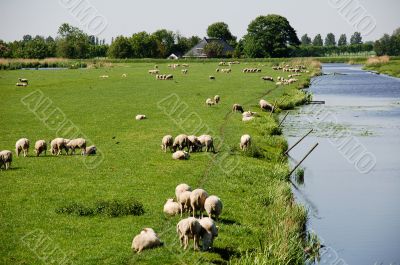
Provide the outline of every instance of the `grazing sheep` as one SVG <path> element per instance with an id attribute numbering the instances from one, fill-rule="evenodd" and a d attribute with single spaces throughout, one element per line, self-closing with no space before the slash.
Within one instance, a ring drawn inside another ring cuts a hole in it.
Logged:
<path id="1" fill-rule="evenodd" d="M 189 148 L 189 152 L 196 152 L 201 146 L 201 144 L 197 137 L 195 135 L 192 135 L 188 136 L 188 142 Z"/>
<path id="2" fill-rule="evenodd" d="M 37 142 L 36 140 L 35 147 L 35 152 L 38 157 L 44 150 L 46 156 L 47 146 L 47 144 L 45 140 L 38 140 Z"/>
<path id="3" fill-rule="evenodd" d="M 155 74 L 159 74 L 159 70 L 155 69 L 150 69 L 152 70 L 148 70 L 148 73 L 154 75 Z"/>
<path id="4" fill-rule="evenodd" d="M 207 153 L 208 152 L 210 151 L 215 152 L 213 141 L 213 138 L 209 135 L 202 135 L 198 137 L 198 139 L 200 142 L 201 146 L 200 147 L 201 152 L 204 145 L 206 148 Z"/>
<path id="5" fill-rule="evenodd" d="M 251 145 L 251 139 L 250 135 L 246 134 L 244 135 L 242 135 L 240 141 L 240 148 L 243 152 L 244 151 Z"/>
<path id="6" fill-rule="evenodd" d="M 22 138 L 17 141 L 15 146 L 16 148 L 16 155 L 19 157 L 20 152 L 23 151 L 23 154 L 25 158 L 28 154 L 29 148 L 29 140 L 26 138 Z"/>
<path id="7" fill-rule="evenodd" d="M 25 83 L 28 84 L 28 79 L 24 78 L 18 78 L 18 79 L 21 83 Z"/>
<path id="8" fill-rule="evenodd" d="M 109 76 L 107 75 L 104 75 L 100 76 L 100 78 L 109 78 Z"/>
<path id="9" fill-rule="evenodd" d="M 188 211 L 190 215 L 190 212 L 191 206 L 190 199 L 191 191 L 184 191 L 180 193 L 178 199 L 178 203 L 180 207 L 181 217 L 182 217 L 184 211 Z"/>
<path id="10" fill-rule="evenodd" d="M 204 205 L 206 198 L 207 200 L 208 195 L 206 191 L 202 189 L 196 189 L 192 191 L 190 195 L 190 201 L 193 213 L 193 216 L 194 218 L 198 210 L 200 212 L 201 217 L 203 217 Z"/>
<path id="11" fill-rule="evenodd" d="M 189 67 L 189 64 L 182 64 L 182 67 Z"/>
<path id="12" fill-rule="evenodd" d="M 72 156 L 75 152 L 75 149 L 78 148 L 82 149 L 81 150 L 81 155 L 85 155 L 86 149 L 86 140 L 83 138 L 76 138 L 78 139 L 73 139 L 69 141 L 66 145 L 67 148 L 71 150 L 71 154 Z"/>
<path id="13" fill-rule="evenodd" d="M 187 74 L 188 73 L 188 69 L 183 69 L 181 71 L 183 74 Z"/>
<path id="14" fill-rule="evenodd" d="M 189 159 L 190 156 L 188 152 L 179 150 L 177 151 L 172 154 L 172 158 L 175 160 L 185 160 Z"/>
<path id="15" fill-rule="evenodd" d="M 213 220 L 210 218 L 207 217 L 200 219 L 199 222 L 202 228 L 201 236 L 202 242 L 202 247 L 203 251 L 206 251 L 212 248 L 214 238 L 218 236 L 218 228 L 215 224 Z"/>
<path id="16" fill-rule="evenodd" d="M 183 219 L 178 223 L 176 227 L 178 236 L 180 240 L 180 245 L 184 247 L 185 251 L 187 249 L 189 244 L 189 240 L 192 239 L 194 240 L 194 249 L 197 250 L 199 249 L 199 243 L 202 230 L 202 227 L 197 219 L 193 217 L 189 217 L 185 219 Z"/>
<path id="17" fill-rule="evenodd" d="M 204 206 L 205 210 L 207 213 L 208 217 L 212 218 L 213 215 L 217 221 L 218 219 L 218 218 L 222 212 L 223 206 L 222 202 L 219 197 L 218 197 L 214 195 L 210 195 L 205 201 Z"/>
<path id="18" fill-rule="evenodd" d="M 25 87 L 29 84 L 25 83 L 16 83 L 16 86 L 20 86 Z"/>
<path id="19" fill-rule="evenodd" d="M 128 76 L 124 73 L 123 75 L 122 73 L 122 77 L 125 78 Z"/>
<path id="20" fill-rule="evenodd" d="M 206 104 L 209 106 L 215 105 L 215 103 L 211 98 L 207 98 L 206 100 Z"/>
<path id="21" fill-rule="evenodd" d="M 168 199 L 164 206 L 163 210 L 166 215 L 172 216 L 177 215 L 180 211 L 181 207 L 180 207 L 179 203 L 173 201 L 172 197 L 171 199 Z"/>
<path id="22" fill-rule="evenodd" d="M 223 73 L 231 73 L 231 69 L 229 68 L 225 68 L 227 69 L 221 69 L 220 72 Z"/>
<path id="23" fill-rule="evenodd" d="M 261 78 L 262 80 L 267 81 L 274 81 L 272 77 L 268 76 L 265 76 Z"/>
<path id="24" fill-rule="evenodd" d="M 181 194 L 186 191 L 190 191 L 192 190 L 190 186 L 184 183 L 177 185 L 177 187 L 175 189 L 175 195 L 178 202 L 179 200 L 179 198 L 180 194 Z"/>
<path id="25" fill-rule="evenodd" d="M 219 71 L 220 73 L 220 69 L 218 67 L 215 71 L 218 73 Z"/>
<path id="26" fill-rule="evenodd" d="M 161 147 L 164 152 L 168 152 L 167 151 L 168 146 L 169 148 L 172 152 L 173 141 L 173 137 L 170 135 L 166 135 L 162 138 L 162 142 Z"/>
<path id="27" fill-rule="evenodd" d="M 90 145 L 92 146 L 86 147 L 85 154 L 86 155 L 95 155 L 97 151 L 97 149 L 95 145 Z"/>
<path id="28" fill-rule="evenodd" d="M 67 139 L 61 138 L 56 138 L 51 141 L 50 146 L 51 149 L 50 150 L 53 156 L 54 155 L 59 155 L 62 153 L 62 149 L 64 149 L 68 155 L 68 149 L 66 146 L 66 144 L 71 140 Z"/>
<path id="29" fill-rule="evenodd" d="M 260 108 L 263 110 L 265 110 L 273 112 L 274 108 L 274 106 L 266 101 L 267 100 L 261 99 L 259 102 Z"/>
<path id="30" fill-rule="evenodd" d="M 172 147 L 174 152 L 178 149 L 179 150 L 183 150 L 186 146 L 188 152 L 189 150 L 189 140 L 187 136 L 188 135 L 183 134 L 179 134 L 181 135 L 176 136 L 173 142 L 173 143 Z"/>
<path id="31" fill-rule="evenodd" d="M 132 242 L 132 247 L 131 245 L 132 250 L 137 251 L 139 254 L 142 250 L 156 247 L 164 245 L 163 244 L 158 236 L 154 231 L 152 228 L 144 228 L 139 234 L 135 236 Z"/>
<path id="32" fill-rule="evenodd" d="M 157 69 L 158 69 L 158 65 L 154 65 L 154 68 Z"/>
<path id="33" fill-rule="evenodd" d="M 0 151 L 0 169 L 4 166 L 5 170 L 8 170 L 10 168 L 12 160 L 12 152 L 8 150 L 4 150 Z"/>
<path id="34" fill-rule="evenodd" d="M 172 74 L 168 74 L 165 78 L 165 80 L 173 80 L 173 75 Z"/>
<path id="35" fill-rule="evenodd" d="M 217 105 L 220 101 L 220 96 L 219 95 L 215 95 L 214 97 L 214 101 Z"/>
<path id="36" fill-rule="evenodd" d="M 239 104 L 234 104 L 232 108 L 232 112 L 237 112 L 237 111 L 242 113 L 244 112 L 243 107 Z"/>
<path id="37" fill-rule="evenodd" d="M 215 76 L 209 76 L 210 81 L 211 80 L 215 80 Z"/>
<path id="38" fill-rule="evenodd" d="M 136 115 L 135 119 L 138 120 L 142 120 L 146 119 L 146 115 L 141 114 L 137 114 L 139 115 Z"/>

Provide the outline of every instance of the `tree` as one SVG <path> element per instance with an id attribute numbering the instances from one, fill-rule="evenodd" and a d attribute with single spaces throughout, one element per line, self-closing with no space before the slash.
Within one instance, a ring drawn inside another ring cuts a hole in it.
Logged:
<path id="1" fill-rule="evenodd" d="M 361 33 L 359 32 L 353 32 L 355 33 L 351 36 L 350 40 L 350 44 L 360 44 L 364 43 L 362 41 Z"/>
<path id="2" fill-rule="evenodd" d="M 248 57 L 280 57 L 287 56 L 289 53 L 288 45 L 299 45 L 300 43 L 295 30 L 290 25 L 286 18 L 278 15 L 268 15 L 266 16 L 259 16 L 249 24 L 247 33 L 244 37 L 244 51 Z"/>
<path id="3" fill-rule="evenodd" d="M 110 46 L 107 53 L 109 57 L 114 58 L 131 58 L 133 54 L 132 51 L 132 47 L 131 43 L 129 39 L 123 36 L 118 36 L 113 42 Z"/>
<path id="4" fill-rule="evenodd" d="M 6 58 L 10 57 L 10 50 L 7 44 L 7 43 L 2 40 L 0 40 L 0 58 Z"/>
<path id="5" fill-rule="evenodd" d="M 164 29 L 162 29 L 157 31 L 152 34 L 154 36 L 157 41 L 158 50 L 159 56 L 163 58 L 168 56 L 172 51 L 172 49 L 175 43 L 175 35 L 172 31 L 168 31 Z"/>
<path id="6" fill-rule="evenodd" d="M 217 22 L 208 26 L 207 31 L 208 38 L 209 37 L 214 38 L 218 38 L 222 39 L 226 41 L 230 44 L 234 46 L 235 46 L 236 42 L 236 37 L 232 35 L 227 24 L 223 22 Z"/>
<path id="7" fill-rule="evenodd" d="M 57 52 L 60 57 L 73 58 L 87 58 L 89 55 L 89 48 L 90 44 L 88 35 L 84 33 L 79 28 L 71 26 L 65 23 L 60 26 L 58 31 L 57 46 Z"/>
<path id="8" fill-rule="evenodd" d="M 48 57 L 49 52 L 48 47 L 44 38 L 45 37 L 39 36 L 34 36 L 36 37 L 32 39 L 26 43 L 24 52 L 26 58 L 33 58 L 42 59 Z"/>
<path id="9" fill-rule="evenodd" d="M 301 38 L 301 44 L 304 45 L 310 45 L 311 43 L 311 38 L 306 34 L 304 34 Z"/>
<path id="10" fill-rule="evenodd" d="M 206 54 L 208 58 L 218 58 L 223 56 L 223 54 L 224 46 L 221 44 L 215 41 L 211 41 L 213 42 L 207 43 L 204 47 L 204 51 Z"/>
<path id="11" fill-rule="evenodd" d="M 338 41 L 338 46 L 346 46 L 347 44 L 347 38 L 345 34 L 341 34 Z"/>
<path id="12" fill-rule="evenodd" d="M 133 57 L 136 58 L 150 58 L 159 57 L 157 40 L 154 35 L 149 35 L 147 32 L 143 31 L 132 35 L 132 36 L 130 40 L 132 47 Z"/>
<path id="13" fill-rule="evenodd" d="M 336 44 L 335 37 L 333 33 L 328 33 L 325 39 L 325 46 L 335 46 Z"/>
<path id="14" fill-rule="evenodd" d="M 323 46 L 323 42 L 322 37 L 320 34 L 317 34 L 314 38 L 312 43 L 314 47 L 315 46 Z"/>

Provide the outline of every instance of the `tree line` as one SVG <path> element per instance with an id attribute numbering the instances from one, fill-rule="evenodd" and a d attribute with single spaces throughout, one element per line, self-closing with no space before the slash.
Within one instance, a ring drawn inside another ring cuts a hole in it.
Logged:
<path id="1" fill-rule="evenodd" d="M 299 39 L 294 29 L 285 17 L 278 15 L 258 16 L 248 25 L 247 34 L 238 40 L 230 31 L 228 25 L 223 22 L 212 23 L 207 29 L 207 37 L 223 39 L 234 48 L 233 52 L 226 53 L 223 46 L 217 42 L 211 42 L 204 47 L 204 52 L 210 57 L 258 58 L 279 57 L 299 57 L 340 55 L 348 53 L 374 52 L 378 55 L 400 55 L 400 28 L 394 31 L 392 35 L 386 34 L 377 41 L 364 43 L 360 32 L 354 32 L 348 42 L 346 34 L 341 34 L 336 42 L 334 33 L 328 33 L 324 39 L 319 33 L 312 39 L 306 33 Z M 56 38 L 50 37 L 25 35 L 21 41 L 5 42 L 0 39 L 0 57 L 9 58 L 44 58 L 48 57 L 81 58 L 107 57 L 112 58 L 165 58 L 172 53 L 182 55 L 188 51 L 201 40 L 198 36 L 186 37 L 163 28 L 150 34 L 144 31 L 136 33 L 129 37 L 121 36 L 112 39 L 111 44 L 106 44 L 104 39 L 100 41 L 97 37 L 88 35 L 78 28 L 65 23 L 60 26 Z"/>

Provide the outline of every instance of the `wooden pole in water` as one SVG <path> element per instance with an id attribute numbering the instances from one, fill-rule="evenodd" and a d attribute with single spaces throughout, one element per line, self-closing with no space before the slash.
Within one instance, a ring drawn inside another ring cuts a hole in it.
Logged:
<path id="1" fill-rule="evenodd" d="M 292 174 L 309 155 L 318 145 L 320 143 L 316 143 L 311 149 L 301 160 L 292 170 L 289 174 L 288 176 L 289 178 Z"/>
<path id="2" fill-rule="evenodd" d="M 307 136 L 314 130 L 312 128 L 308 133 L 301 138 L 291 147 L 283 154 L 287 155 L 290 150 L 291 150 L 298 144 Z"/>
<path id="3" fill-rule="evenodd" d="M 289 113 L 289 111 L 287 111 L 287 112 L 279 124 L 278 127 L 279 128 L 282 124 L 288 115 Z"/>

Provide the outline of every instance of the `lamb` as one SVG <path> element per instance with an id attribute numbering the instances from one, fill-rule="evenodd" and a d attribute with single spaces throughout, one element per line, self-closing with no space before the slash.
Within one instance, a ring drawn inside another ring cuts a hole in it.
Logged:
<path id="1" fill-rule="evenodd" d="M 176 215 L 180 212 L 181 208 L 179 204 L 176 202 L 174 202 L 172 198 L 170 199 L 168 199 L 164 206 L 163 210 L 166 215 L 172 216 Z"/>
<path id="2" fill-rule="evenodd" d="M 206 148 L 206 152 L 213 151 L 211 152 L 215 152 L 214 146 L 213 143 L 213 138 L 209 135 L 202 135 L 198 137 L 198 139 L 200 142 L 201 146 L 200 147 L 201 152 L 204 145 Z"/>
<path id="3" fill-rule="evenodd" d="M 136 115 L 135 119 L 138 120 L 142 120 L 146 119 L 146 115 L 141 114 L 137 114 L 139 115 Z"/>
<path id="4" fill-rule="evenodd" d="M 155 247 L 162 246 L 163 244 L 158 236 L 154 231 L 152 228 L 144 228 L 139 234 L 135 236 L 132 242 L 131 248 L 138 253 L 145 249 L 153 248 Z"/>
<path id="5" fill-rule="evenodd" d="M 178 223 L 176 227 L 178 236 L 179 237 L 181 246 L 183 246 L 185 250 L 188 248 L 189 240 L 192 239 L 194 240 L 194 249 L 197 250 L 199 249 L 199 243 L 202 230 L 202 227 L 197 219 L 193 217 L 189 217 L 185 219 L 184 219 L 179 222 Z"/>
<path id="6" fill-rule="evenodd" d="M 169 148 L 172 152 L 173 141 L 173 137 L 170 135 L 166 135 L 162 138 L 162 142 L 161 147 L 163 151 L 167 152 L 167 148 L 169 147 Z"/>
<path id="7" fill-rule="evenodd" d="M 68 150 L 66 146 L 66 144 L 71 140 L 67 139 L 61 138 L 56 138 L 51 141 L 50 146 L 51 149 L 50 150 L 53 155 L 60 155 L 62 151 L 62 149 L 66 149 L 65 150 L 68 155 Z"/>
<path id="8" fill-rule="evenodd" d="M 214 101 L 217 105 L 220 101 L 220 96 L 219 95 L 215 95 L 214 97 Z"/>
<path id="9" fill-rule="evenodd" d="M 189 152 L 196 152 L 201 146 L 201 144 L 197 137 L 195 135 L 192 135 L 188 136 L 188 142 L 189 148 Z"/>
<path id="10" fill-rule="evenodd" d="M 174 152 L 178 149 L 178 150 L 182 150 L 186 147 L 189 152 L 189 140 L 187 136 L 188 135 L 183 134 L 179 134 L 181 135 L 176 136 L 173 143 L 172 147 Z"/>
<path id="11" fill-rule="evenodd" d="M 92 146 L 86 147 L 85 154 L 86 155 L 92 155 L 96 154 L 97 149 L 95 145 L 90 145 Z"/>
<path id="12" fill-rule="evenodd" d="M 205 210 L 207 213 L 208 217 L 212 218 L 213 215 L 217 221 L 221 213 L 223 208 L 223 206 L 222 202 L 219 197 L 218 197 L 214 195 L 210 195 L 205 201 L 204 206 Z"/>
<path id="13" fill-rule="evenodd" d="M 189 159 L 190 156 L 188 152 L 179 150 L 177 151 L 172 154 L 172 158 L 175 160 L 185 160 Z"/>
<path id="14" fill-rule="evenodd" d="M 235 103 L 232 108 L 232 112 L 236 112 L 238 111 L 242 113 L 244 112 L 243 107 L 239 104 L 237 104 Z"/>
<path id="15" fill-rule="evenodd" d="M 22 138 L 17 141 L 15 146 L 16 148 L 16 154 L 19 158 L 19 154 L 23 151 L 23 154 L 25 158 L 28 154 L 29 148 L 29 140 L 26 138 Z"/>
<path id="16" fill-rule="evenodd" d="M 188 73 L 188 69 L 183 69 L 181 71 L 183 74 L 187 74 Z"/>
<path id="17" fill-rule="evenodd" d="M 210 218 L 207 217 L 200 219 L 199 222 L 202 228 L 201 236 L 202 240 L 202 249 L 205 251 L 211 249 L 213 244 L 214 238 L 218 236 L 218 228 L 215 224 L 214 221 Z"/>
<path id="18" fill-rule="evenodd" d="M 261 99 L 259 102 L 260 108 L 263 110 L 267 110 L 273 112 L 274 108 L 274 106 L 266 101 L 267 100 Z"/>
<path id="19" fill-rule="evenodd" d="M 47 144 L 45 140 L 38 140 L 37 142 L 36 140 L 35 147 L 35 152 L 38 157 L 44 150 L 46 156 L 47 146 Z"/>
<path id="20" fill-rule="evenodd" d="M 206 200 L 208 196 L 207 192 L 203 189 L 196 189 L 192 191 L 190 195 L 190 201 L 193 213 L 193 216 L 194 218 L 198 210 L 199 212 L 200 210 L 201 217 L 203 217 L 204 206 L 205 200 Z"/>
<path id="21" fill-rule="evenodd" d="M 81 150 L 81 155 L 85 155 L 86 149 L 86 140 L 83 138 L 76 138 L 78 139 L 73 139 L 68 142 L 65 146 L 67 147 L 65 148 L 71 149 L 71 155 L 75 153 L 75 149 L 78 148 L 82 149 Z"/>
<path id="22" fill-rule="evenodd" d="M 251 144 L 251 139 L 250 135 L 246 134 L 244 135 L 242 135 L 240 141 L 240 149 L 243 151 L 247 150 Z"/>
<path id="23" fill-rule="evenodd" d="M 4 150 L 0 151 L 0 169 L 4 166 L 5 170 L 7 170 L 11 167 L 12 157 L 12 152 L 8 150 Z"/>
<path id="24" fill-rule="evenodd" d="M 209 106 L 215 105 L 215 103 L 211 98 L 207 98 L 206 100 L 206 104 Z"/>
<path id="25" fill-rule="evenodd" d="M 26 83 L 27 86 L 28 84 L 28 79 L 22 78 L 18 78 L 18 80 L 22 83 Z"/>
<path id="26" fill-rule="evenodd" d="M 178 203 L 180 207 L 181 217 L 182 217 L 184 211 L 188 211 L 190 215 L 191 204 L 190 201 L 191 191 L 184 191 L 180 193 L 178 199 Z"/>
<path id="27" fill-rule="evenodd" d="M 20 86 L 25 87 L 29 84 L 25 83 L 16 83 L 16 86 Z"/>

